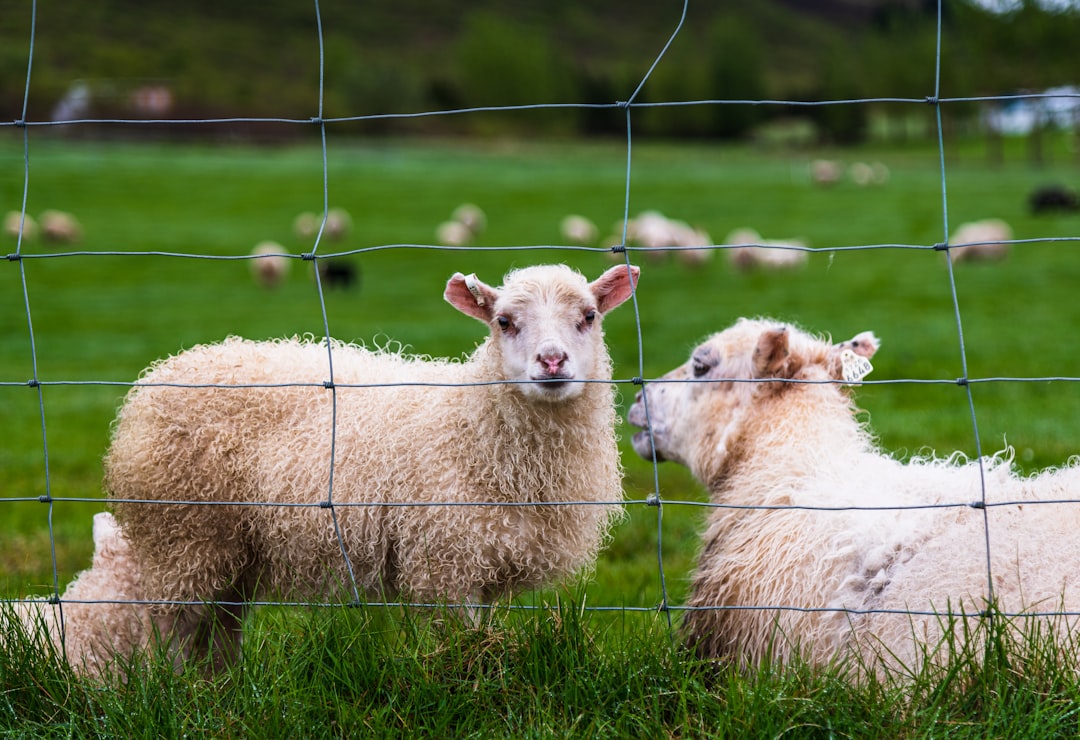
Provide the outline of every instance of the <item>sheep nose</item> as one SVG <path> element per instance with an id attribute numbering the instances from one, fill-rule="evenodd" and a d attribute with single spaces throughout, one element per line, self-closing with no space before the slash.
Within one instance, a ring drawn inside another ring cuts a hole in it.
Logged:
<path id="1" fill-rule="evenodd" d="M 557 375 L 560 371 L 568 357 L 566 352 L 549 351 L 539 354 L 537 358 L 539 362 L 546 370 L 549 375 Z"/>

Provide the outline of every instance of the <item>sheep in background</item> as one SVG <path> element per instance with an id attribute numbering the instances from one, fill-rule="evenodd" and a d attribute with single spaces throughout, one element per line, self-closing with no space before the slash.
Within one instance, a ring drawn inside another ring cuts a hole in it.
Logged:
<path id="1" fill-rule="evenodd" d="M 482 233 L 486 227 L 486 215 L 476 204 L 466 203 L 455 208 L 449 220 L 439 224 L 436 229 L 436 237 L 439 243 L 446 246 L 464 246 L 472 243 L 474 239 Z"/>
<path id="2" fill-rule="evenodd" d="M 18 626 L 4 625 L 0 637 L 19 629 L 29 637 L 42 627 L 60 655 L 64 655 L 77 673 L 98 677 L 104 675 L 116 658 L 129 658 L 133 651 L 151 645 L 152 631 L 149 605 L 134 603 L 144 599 L 140 574 L 131 556 L 130 547 L 109 512 L 95 514 L 93 521 L 93 539 L 95 547 L 91 567 L 78 574 L 62 594 L 64 635 L 61 635 L 60 607 L 45 601 L 32 600 L 14 604 L 11 613 L 20 621 Z"/>
<path id="3" fill-rule="evenodd" d="M 18 239 L 21 231 L 24 241 L 32 241 L 37 237 L 39 228 L 37 223 L 30 214 L 24 214 L 19 211 L 9 211 L 5 216 L 3 224 L 3 230 L 5 234 L 13 239 Z"/>
<path id="4" fill-rule="evenodd" d="M 321 226 L 322 219 L 313 212 L 302 212 L 295 217 L 293 224 L 293 231 L 295 236 L 302 242 L 308 242 L 313 240 L 318 233 Z"/>
<path id="5" fill-rule="evenodd" d="M 251 252 L 254 258 L 249 261 L 249 265 L 251 273 L 256 282 L 263 287 L 270 289 L 278 287 L 288 275 L 291 265 L 291 259 L 287 256 L 287 251 L 278 243 L 271 241 L 263 241 L 256 245 Z"/>
<path id="6" fill-rule="evenodd" d="M 1029 197 L 1029 209 L 1034 216 L 1050 212 L 1070 212 L 1080 209 L 1080 199 L 1075 191 L 1063 185 L 1045 185 L 1034 190 Z"/>
<path id="7" fill-rule="evenodd" d="M 759 233 L 749 228 L 738 228 L 729 233 L 725 240 L 725 245 L 735 245 L 727 250 L 730 264 L 741 272 L 757 268 L 776 269 L 789 269 L 803 266 L 808 260 L 807 243 L 800 239 L 763 239 Z"/>
<path id="8" fill-rule="evenodd" d="M 39 220 L 42 237 L 45 241 L 61 244 L 74 244 L 80 242 L 83 234 L 81 225 L 74 215 L 53 208 L 40 213 Z"/>
<path id="9" fill-rule="evenodd" d="M 472 233 L 467 226 L 455 220 L 451 220 L 440 223 L 436 229 L 436 238 L 439 244 L 446 246 L 464 246 L 472 242 Z"/>
<path id="10" fill-rule="evenodd" d="M 336 207 L 328 210 L 324 230 L 324 234 L 330 241 L 342 241 L 348 236 L 352 228 L 352 217 L 344 208 Z"/>
<path id="11" fill-rule="evenodd" d="M 560 223 L 560 232 L 563 238 L 572 245 L 587 246 L 595 244 L 599 237 L 599 231 L 594 222 L 584 216 L 573 214 L 563 218 Z"/>
<path id="12" fill-rule="evenodd" d="M 709 246 L 712 238 L 703 230 L 693 228 L 684 221 L 669 218 L 657 210 L 645 210 L 626 223 L 626 240 L 628 245 L 647 249 L 646 256 L 657 261 L 663 260 L 669 252 L 674 252 L 685 265 L 696 266 L 708 261 L 712 255 L 712 250 L 698 248 Z M 615 227 L 621 231 L 621 223 Z"/>
<path id="13" fill-rule="evenodd" d="M 334 386 L 328 386 L 328 344 L 312 340 L 250 341 L 238 338 L 194 348 L 153 364 L 129 393 L 117 417 L 105 463 L 105 489 L 137 559 L 149 599 L 182 602 L 154 608 L 155 625 L 183 656 L 212 656 L 219 665 L 235 656 L 246 604 L 261 597 L 352 599 L 351 582 L 369 596 L 452 602 L 485 602 L 586 569 L 593 561 L 622 500 L 611 364 L 603 339 L 602 317 L 631 296 L 639 269 L 616 265 L 591 283 L 566 265 L 542 265 L 511 271 L 499 289 L 458 272 L 449 279 L 443 297 L 457 309 L 489 326 L 490 336 L 465 360 L 439 360 L 332 342 Z M 199 506 L 214 501 L 275 503 L 282 506 Z M 333 439 L 333 509 L 329 511 Z M 193 502 L 146 505 L 142 500 Z"/>
<path id="14" fill-rule="evenodd" d="M 828 187 L 834 185 L 840 181 L 842 177 L 844 169 L 842 163 L 836 160 L 820 159 L 815 159 L 810 164 L 810 174 L 811 182 L 815 185 Z"/>
<path id="15" fill-rule="evenodd" d="M 924 656 L 934 664 L 949 660 L 940 641 L 949 614 L 977 613 L 986 607 L 987 585 L 984 515 L 988 517 L 994 590 L 998 608 L 1006 613 L 1080 611 L 1080 507 L 1036 502 L 1075 499 L 1080 495 L 1080 469 L 1075 464 L 1024 479 L 1012 472 L 1008 453 L 983 459 L 987 504 L 1006 504 L 984 510 L 968 505 L 982 500 L 980 465 L 955 454 L 947 458 L 923 457 L 904 463 L 879 450 L 841 383 L 856 383 L 866 375 L 879 341 L 867 331 L 839 345 L 774 320 L 742 320 L 696 347 L 689 361 L 640 392 L 628 414 L 629 422 L 644 429 L 633 437 L 634 449 L 645 458 L 684 464 L 707 488 L 716 507 L 710 515 L 683 625 L 685 636 L 703 658 L 729 657 L 754 665 L 770 657 L 783 663 L 797 653 L 818 664 L 845 657 L 856 657 L 859 668 L 882 673 L 917 671 Z M 953 504 L 953 508 L 913 508 Z"/>
<path id="16" fill-rule="evenodd" d="M 474 204 L 470 203 L 464 203 L 456 208 L 451 215 L 451 220 L 456 221 L 465 226 L 473 237 L 478 236 L 483 233 L 486 227 L 487 220 L 484 211 Z"/>
<path id="17" fill-rule="evenodd" d="M 1008 256 L 1010 249 L 1009 241 L 1013 239 L 1012 228 L 1002 219 L 985 219 L 963 224 L 951 236 L 949 245 L 969 245 L 967 246 L 953 246 L 949 252 L 954 263 L 963 262 L 982 262 L 1003 260 Z"/>

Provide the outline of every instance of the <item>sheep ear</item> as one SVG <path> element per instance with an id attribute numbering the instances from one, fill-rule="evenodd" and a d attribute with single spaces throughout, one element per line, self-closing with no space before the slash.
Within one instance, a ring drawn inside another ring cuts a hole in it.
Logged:
<path id="1" fill-rule="evenodd" d="M 862 357 L 870 360 L 880 347 L 880 341 L 871 331 L 865 331 L 858 334 L 850 340 L 836 344 L 835 348 L 840 351 L 849 350 Z"/>
<path id="2" fill-rule="evenodd" d="M 763 332 L 759 338 L 753 354 L 754 377 L 779 377 L 790 356 L 789 341 L 789 334 L 785 326 Z"/>
<path id="3" fill-rule="evenodd" d="M 493 308 L 498 296 L 497 291 L 476 278 L 475 274 L 465 275 L 459 272 L 449 278 L 443 298 L 460 311 L 485 323 L 490 322 L 493 317 Z"/>
<path id="4" fill-rule="evenodd" d="M 631 296 L 638 281 L 640 270 L 637 266 L 629 265 L 621 265 L 610 268 L 598 278 L 590 284 L 590 289 L 597 301 L 597 309 L 600 313 L 604 314 L 625 302 Z"/>

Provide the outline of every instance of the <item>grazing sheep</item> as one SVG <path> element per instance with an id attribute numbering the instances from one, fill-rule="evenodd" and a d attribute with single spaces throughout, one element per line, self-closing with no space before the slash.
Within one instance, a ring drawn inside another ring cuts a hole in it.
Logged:
<path id="1" fill-rule="evenodd" d="M 328 210 L 324 230 L 324 234 L 329 240 L 336 241 L 342 241 L 348 236 L 352 228 L 353 221 L 351 216 L 344 208 L 336 207 Z"/>
<path id="2" fill-rule="evenodd" d="M 696 347 L 688 362 L 647 386 L 629 410 L 629 422 L 644 429 L 633 437 L 634 449 L 645 458 L 683 463 L 707 488 L 716 507 L 710 515 L 683 625 L 685 637 L 703 657 L 726 657 L 753 664 L 770 657 L 784 662 L 797 653 L 819 664 L 844 655 L 861 658 L 870 671 L 917 670 L 922 656 L 944 662 L 949 656 L 933 652 L 942 634 L 944 614 L 973 613 L 985 608 L 988 584 L 984 516 L 988 519 L 994 591 L 998 608 L 1007 613 L 1080 610 L 1080 509 L 1074 505 L 1033 502 L 1076 498 L 1080 491 L 1080 469 L 1072 465 L 1023 479 L 1013 473 L 1007 453 L 984 459 L 987 503 L 1004 504 L 983 509 L 968 504 L 981 501 L 980 466 L 959 456 L 917 458 L 905 464 L 880 451 L 840 382 L 858 382 L 868 371 L 879 342 L 869 331 L 838 345 L 773 320 L 742 320 Z M 906 508 L 949 504 L 952 508 Z"/>
<path id="3" fill-rule="evenodd" d="M 287 251 L 278 243 L 271 241 L 264 241 L 256 245 L 250 253 L 255 257 L 248 262 L 252 276 L 258 284 L 266 288 L 276 288 L 285 280 L 291 267 L 291 259 L 287 256 Z"/>
<path id="4" fill-rule="evenodd" d="M 293 225 L 293 230 L 296 237 L 301 241 L 305 242 L 313 240 L 321 226 L 321 218 L 311 211 L 299 213 L 294 220 Z"/>
<path id="5" fill-rule="evenodd" d="M 53 209 L 49 209 L 41 213 L 39 219 L 42 237 L 45 241 L 62 244 L 75 244 L 82 240 L 82 227 L 78 220 L 70 213 Z"/>
<path id="6" fill-rule="evenodd" d="M 748 271 L 756 268 L 775 269 L 789 269 L 803 266 L 807 261 L 806 241 L 799 239 L 764 239 L 755 230 L 748 228 L 738 228 L 729 233 L 725 240 L 725 245 L 734 245 L 727 251 L 730 264 L 739 271 Z"/>
<path id="7" fill-rule="evenodd" d="M 674 252 L 683 263 L 692 266 L 703 264 L 711 258 L 712 251 L 704 248 L 712 243 L 711 237 L 703 230 L 692 227 L 684 221 L 669 218 L 657 210 L 646 210 L 626 222 L 626 240 L 628 245 L 648 249 L 646 256 L 654 260 L 663 260 L 669 252 Z M 622 227 L 621 222 L 616 228 L 621 231 Z"/>
<path id="8" fill-rule="evenodd" d="M 473 235 L 467 226 L 455 220 L 451 220 L 440 223 L 436 229 L 436 237 L 439 244 L 446 246 L 464 246 L 471 243 Z"/>
<path id="9" fill-rule="evenodd" d="M 138 558 L 149 598 L 190 603 L 156 608 L 154 621 L 162 634 L 175 637 L 181 655 L 213 656 L 218 664 L 234 657 L 246 603 L 261 597 L 351 598 L 351 581 L 366 595 L 432 601 L 490 601 L 520 589 L 546 583 L 591 565 L 622 499 L 610 359 L 603 341 L 601 317 L 631 296 L 638 268 L 614 266 L 592 283 L 565 265 L 543 265 L 509 272 L 501 289 L 459 273 L 449 279 L 444 296 L 455 308 L 489 326 L 490 336 L 465 360 L 438 360 L 332 342 L 333 388 L 329 387 L 328 350 L 325 342 L 308 340 L 255 342 L 237 338 L 194 348 L 152 365 L 120 409 L 105 463 L 105 485 L 119 521 Z M 233 502 L 235 506 L 159 502 Z M 190 604 L 221 600 L 242 605 Z"/>
<path id="10" fill-rule="evenodd" d="M 560 223 L 560 232 L 563 238 L 570 244 L 581 246 L 589 246 L 595 244 L 599 237 L 599 232 L 594 222 L 584 216 L 573 214 L 563 218 Z"/>
<path id="11" fill-rule="evenodd" d="M 456 208 L 451 215 L 451 220 L 458 222 L 465 226 L 473 237 L 479 236 L 485 230 L 487 221 L 485 212 L 473 203 L 464 203 Z"/>
<path id="12" fill-rule="evenodd" d="M 5 216 L 3 224 L 3 230 L 5 234 L 13 239 L 18 239 L 21 231 L 24 241 L 31 241 L 35 239 L 38 233 L 38 224 L 29 213 L 24 215 L 21 211 L 9 211 Z"/>
<path id="13" fill-rule="evenodd" d="M 840 181 L 842 177 L 844 169 L 842 163 L 836 160 L 820 159 L 815 159 L 810 164 L 810 172 L 811 180 L 815 185 L 828 187 L 834 185 Z"/>
<path id="14" fill-rule="evenodd" d="M 1049 212 L 1070 212 L 1080 209 L 1080 199 L 1075 191 L 1063 185 L 1047 185 L 1038 188 L 1029 195 L 1029 206 L 1032 214 L 1037 215 Z"/>
<path id="15" fill-rule="evenodd" d="M 1013 239 L 1012 228 L 1002 219 L 985 219 L 963 224 L 951 236 L 950 245 L 967 245 L 954 247 L 949 251 L 953 262 L 977 262 L 1000 261 L 1008 256 L 1010 248 L 1009 241 Z"/>
<path id="16" fill-rule="evenodd" d="M 349 290 L 359 286 L 360 278 L 360 271 L 358 266 L 345 259 L 331 259 L 329 260 L 319 260 L 318 265 L 319 274 L 322 285 L 330 289 L 339 288 Z"/>
<path id="17" fill-rule="evenodd" d="M 130 548 L 111 513 L 104 512 L 94 515 L 93 528 L 94 552 L 91 567 L 79 573 L 61 596 L 63 615 L 63 653 L 76 672 L 93 676 L 101 676 L 116 657 L 129 657 L 133 649 L 147 646 L 153 633 L 148 605 L 135 603 L 144 599 L 140 575 L 131 556 Z M 61 648 L 60 606 L 44 601 L 28 601 L 15 604 L 14 613 L 21 623 L 19 629 L 29 635 L 42 626 L 59 652 Z M 10 628 L 4 627 L 0 635 L 12 633 Z"/>

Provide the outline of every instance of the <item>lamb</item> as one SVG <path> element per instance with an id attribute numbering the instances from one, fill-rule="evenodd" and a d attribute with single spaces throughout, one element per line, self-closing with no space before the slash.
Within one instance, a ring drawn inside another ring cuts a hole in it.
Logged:
<path id="1" fill-rule="evenodd" d="M 60 607 L 45 601 L 28 601 L 15 604 L 14 613 L 21 623 L 19 629 L 29 636 L 42 626 L 60 654 L 64 654 L 75 672 L 93 677 L 103 677 L 113 665 L 115 659 L 130 657 L 131 650 L 151 645 L 152 629 L 149 607 L 144 602 L 141 575 L 132 558 L 129 544 L 122 534 L 112 514 L 102 511 L 93 517 L 93 537 L 95 550 L 90 568 L 81 572 L 68 586 L 61 598 L 63 614 L 63 637 L 61 633 Z M 11 628 L 5 628 L 0 634 L 11 634 Z"/>
<path id="2" fill-rule="evenodd" d="M 697 346 L 689 361 L 643 389 L 628 412 L 629 422 L 643 429 L 633 437 L 633 447 L 643 458 L 682 463 L 707 487 L 715 508 L 709 517 L 682 627 L 687 640 L 704 658 L 727 658 L 754 665 L 768 658 L 786 662 L 797 654 L 817 664 L 848 658 L 856 669 L 903 677 L 920 668 L 922 659 L 941 665 L 949 658 L 940 638 L 950 613 L 960 620 L 989 606 L 984 514 L 988 519 L 994 599 L 1005 615 L 1024 614 L 1010 628 L 1054 612 L 1080 610 L 1080 540 L 1080 509 L 1053 500 L 1075 499 L 1080 493 L 1080 468 L 1072 464 L 1027 478 L 1014 474 L 1008 450 L 982 460 L 988 508 L 970 505 L 981 501 L 980 464 L 956 454 L 944 459 L 928 456 L 904 463 L 877 449 L 868 426 L 857 418 L 846 384 L 862 380 L 879 343 L 869 331 L 839 345 L 769 319 L 743 319 Z M 1070 622 L 1057 615 L 1055 629 Z M 951 504 L 948 508 L 905 508 Z"/>
<path id="3" fill-rule="evenodd" d="M 989 218 L 963 224 L 953 233 L 950 243 L 957 246 L 950 250 L 953 262 L 982 262 L 1003 260 L 1008 256 L 1010 247 L 1009 243 L 1013 238 L 1013 232 L 1008 223 L 1000 219 Z"/>
<path id="4" fill-rule="evenodd" d="M 331 341 L 289 340 L 256 342 L 234 337 L 217 344 L 199 346 L 153 364 L 128 395 L 118 414 L 105 462 L 105 488 L 142 572 L 145 591 L 150 600 L 179 602 L 154 608 L 155 627 L 172 641 L 178 659 L 212 657 L 214 667 L 230 663 L 239 649 L 239 632 L 248 603 L 261 597 L 354 600 L 356 595 L 479 605 L 589 568 L 622 506 L 621 467 L 616 442 L 611 362 L 602 337 L 601 318 L 631 296 L 640 270 L 627 265 L 612 267 L 591 283 L 567 265 L 541 265 L 510 271 L 499 289 L 457 272 L 449 279 L 443 297 L 460 311 L 488 325 L 491 335 L 465 360 L 437 360 Z M 327 368 L 332 349 L 333 385 Z"/>
<path id="5" fill-rule="evenodd" d="M 725 245 L 729 245 L 728 258 L 731 265 L 739 271 L 749 271 L 757 268 L 774 269 L 790 269 L 803 266 L 807 261 L 806 241 L 801 239 L 763 239 L 757 231 L 749 228 L 738 228 L 729 233 L 725 240 Z"/>
<path id="6" fill-rule="evenodd" d="M 291 260 L 287 256 L 287 251 L 278 243 L 271 241 L 263 241 L 256 245 L 251 253 L 254 257 L 249 264 L 252 276 L 259 285 L 266 288 L 276 288 L 284 281 L 288 274 L 291 266 Z"/>

